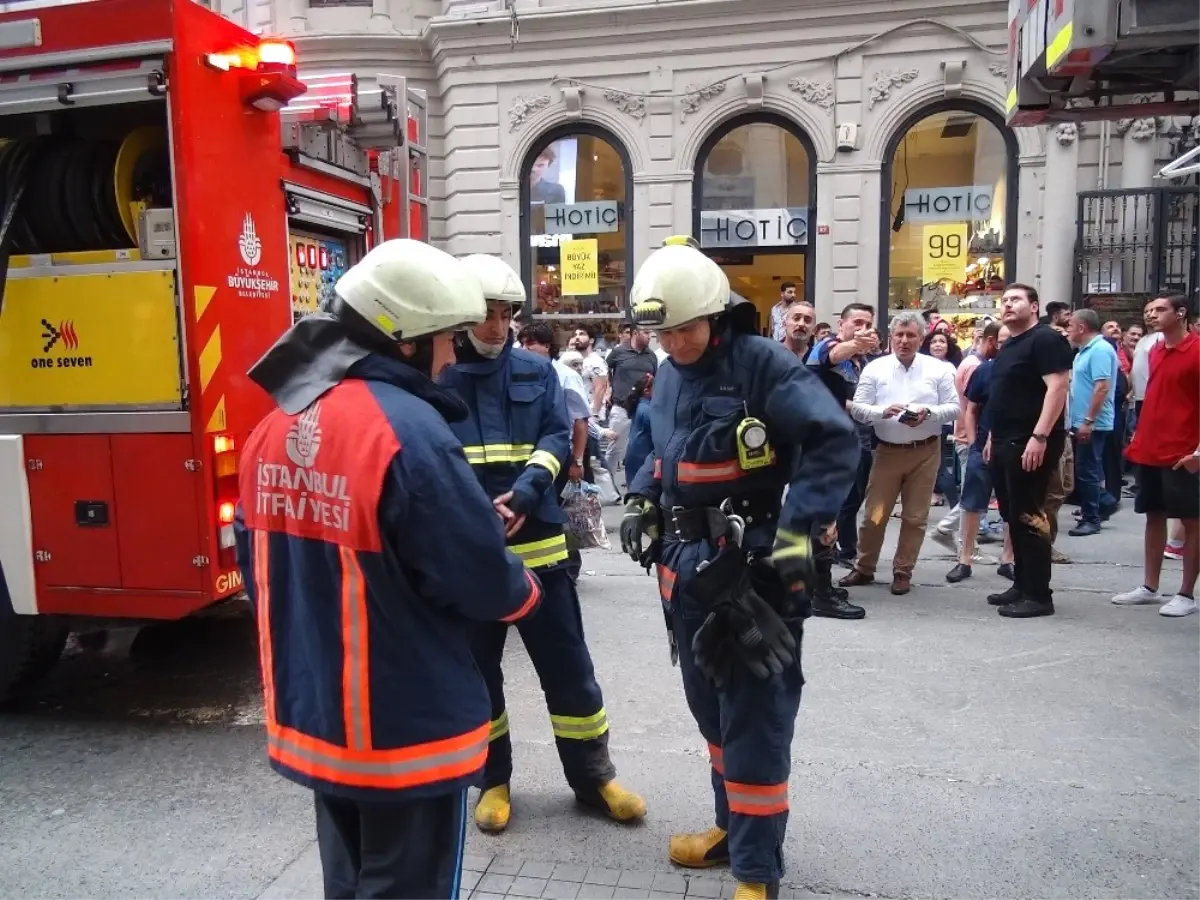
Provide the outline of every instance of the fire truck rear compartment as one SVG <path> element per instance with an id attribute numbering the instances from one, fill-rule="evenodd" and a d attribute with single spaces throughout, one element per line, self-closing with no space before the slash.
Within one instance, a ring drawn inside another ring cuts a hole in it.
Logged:
<path id="1" fill-rule="evenodd" d="M 23 433 L 24 471 L 7 473 L 27 483 L 30 514 L 4 523 L 29 531 L 18 543 L 32 548 L 40 594 L 39 612 L 111 614 L 104 597 L 141 595 L 150 616 L 156 592 L 175 597 L 205 592 L 205 569 L 194 562 L 203 552 L 201 502 L 192 433 L 185 424 L 163 432 L 128 424 L 143 414 L 147 423 L 160 422 L 162 413 L 188 416 L 173 219 L 173 188 L 166 101 L 147 90 L 131 102 L 73 106 L 0 116 L 0 412 L 0 431 Z M 155 230 L 156 241 L 140 239 L 146 222 Z"/>

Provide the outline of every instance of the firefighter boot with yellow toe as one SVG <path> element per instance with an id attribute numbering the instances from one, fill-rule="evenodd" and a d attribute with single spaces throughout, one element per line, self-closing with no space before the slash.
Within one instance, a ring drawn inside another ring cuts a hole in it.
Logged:
<path id="1" fill-rule="evenodd" d="M 641 796 L 624 788 L 615 779 L 587 790 L 576 790 L 576 796 L 580 802 L 603 813 L 614 820 L 621 822 L 633 822 L 642 819 L 646 813 L 646 804 Z"/>
<path id="2" fill-rule="evenodd" d="M 480 830 L 487 833 L 498 833 L 504 831 L 509 822 L 511 814 L 511 803 L 509 787 L 505 785 L 499 785 L 488 789 L 482 792 L 474 813 L 475 823 Z"/>
<path id="3" fill-rule="evenodd" d="M 734 900 L 777 900 L 779 891 L 779 883 L 752 883 L 738 881 L 733 896 Z"/>
<path id="4" fill-rule="evenodd" d="M 729 855 L 728 834 L 724 829 L 714 826 L 702 833 L 674 835 L 669 841 L 669 859 L 676 864 L 689 868 L 708 868 L 729 863 Z"/>

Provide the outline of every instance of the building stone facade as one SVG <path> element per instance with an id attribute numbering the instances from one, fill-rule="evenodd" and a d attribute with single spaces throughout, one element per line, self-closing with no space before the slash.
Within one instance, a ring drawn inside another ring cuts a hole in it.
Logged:
<path id="1" fill-rule="evenodd" d="M 918 0 L 850 0 L 834 4 L 805 0 L 491 0 L 485 3 L 456 0 L 210 0 L 214 8 L 253 30 L 294 39 L 304 72 L 397 73 L 428 93 L 430 116 L 430 238 L 453 254 L 498 253 L 515 267 L 521 266 L 521 183 L 530 153 L 547 130 L 570 123 L 596 124 L 621 144 L 632 169 L 633 270 L 668 235 L 693 231 L 694 168 L 704 140 L 732 117 L 758 112 L 775 113 L 797 126 L 812 146 L 816 191 L 811 199 L 809 253 L 816 254 L 810 295 L 825 320 L 852 299 L 876 304 L 888 275 L 881 241 L 889 151 L 902 136 L 897 133 L 933 104 L 963 103 L 989 110 L 1002 122 L 1006 83 L 1007 1 L 929 3 Z M 1015 268 L 1003 278 L 1038 283 L 1047 299 L 1071 294 L 1077 191 L 1103 187 L 1147 187 L 1168 153 L 1164 135 L 1182 123 L 1140 120 L 1016 129 L 1017 217 L 1006 225 L 1015 246 Z"/>

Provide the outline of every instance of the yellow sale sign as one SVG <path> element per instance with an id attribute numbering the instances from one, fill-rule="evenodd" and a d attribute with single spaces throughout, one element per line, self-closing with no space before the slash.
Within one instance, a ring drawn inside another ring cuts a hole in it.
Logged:
<path id="1" fill-rule="evenodd" d="M 594 238 L 563 241 L 560 245 L 561 261 L 561 294 L 566 295 L 594 295 L 599 293 L 598 278 L 598 240 Z"/>
<path id="2" fill-rule="evenodd" d="M 0 409 L 63 409 L 178 406 L 181 402 L 179 337 L 173 272 L 157 270 L 99 274 L 12 278 L 7 281 L 0 317 Z"/>
<path id="3" fill-rule="evenodd" d="M 922 281 L 926 284 L 942 281 L 949 281 L 959 283 L 964 281 L 967 262 L 968 242 L 967 238 L 968 228 L 965 223 L 927 225 L 922 228 Z"/>

